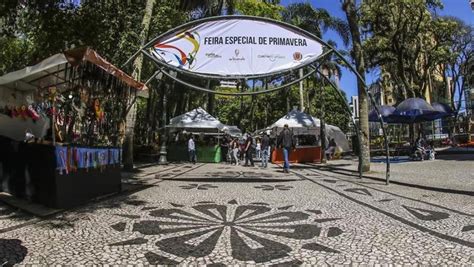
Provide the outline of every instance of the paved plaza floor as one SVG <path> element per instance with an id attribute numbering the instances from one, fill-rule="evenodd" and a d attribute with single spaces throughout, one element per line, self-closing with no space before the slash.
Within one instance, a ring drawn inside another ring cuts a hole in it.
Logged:
<path id="1" fill-rule="evenodd" d="M 277 165 L 270 165 L 267 169 L 216 164 L 176 165 L 143 167 L 140 172 L 127 176 L 124 181 L 127 186 L 137 186 L 133 190 L 44 218 L 36 217 L 0 203 L 0 263 L 41 264 L 116 264 L 209 265 L 214 266 L 237 265 L 277 265 L 281 266 L 306 264 L 321 265 L 391 264 L 410 265 L 474 265 L 474 197 L 470 195 L 441 192 L 394 184 L 387 186 L 381 181 L 366 179 L 359 180 L 353 176 L 312 165 L 295 165 L 289 174 L 283 173 Z M 432 179 L 447 179 L 444 177 L 432 177 Z"/>

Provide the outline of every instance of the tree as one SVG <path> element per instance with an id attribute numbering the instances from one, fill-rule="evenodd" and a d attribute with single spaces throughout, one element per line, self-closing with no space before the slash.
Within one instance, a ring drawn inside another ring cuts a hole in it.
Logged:
<path id="1" fill-rule="evenodd" d="M 192 11 L 193 17 L 198 18 L 214 16 L 222 15 L 223 14 L 230 15 L 234 14 L 236 2 L 240 2 L 237 0 L 179 0 L 179 9 L 188 11 Z"/>
<path id="2" fill-rule="evenodd" d="M 346 15 L 351 35 L 352 43 L 352 56 L 355 62 L 357 72 L 360 74 L 360 78 L 357 83 L 359 102 L 359 119 L 361 135 L 361 145 L 362 163 L 358 166 L 361 166 L 363 172 L 370 171 L 370 142 L 369 138 L 370 132 L 368 120 L 368 97 L 365 82 L 365 71 L 364 56 L 360 31 L 359 26 L 359 18 L 356 7 L 356 0 L 342 0 L 342 7 Z"/>
<path id="3" fill-rule="evenodd" d="M 287 8 L 283 10 L 283 21 L 292 24 L 313 34 L 322 39 L 322 34 L 329 29 L 336 31 L 343 41 L 346 46 L 350 43 L 349 29 L 347 24 L 344 20 L 331 16 L 327 10 L 320 8 L 315 9 L 309 2 L 301 3 L 290 4 Z"/>
<path id="4" fill-rule="evenodd" d="M 455 24 L 448 20 L 434 17 L 431 12 L 435 9 L 442 7 L 441 2 L 437 0 L 428 1 L 424 0 L 402 1 L 388 0 L 370 0 L 363 3 L 361 9 L 362 22 L 367 37 L 364 44 L 364 48 L 367 55 L 368 68 L 374 68 L 382 66 L 390 73 L 395 82 L 395 88 L 402 91 L 403 97 L 424 97 L 427 93 L 428 89 L 432 89 L 432 76 L 435 71 L 449 57 L 449 33 L 454 30 Z"/>
<path id="5" fill-rule="evenodd" d="M 129 104 L 131 107 L 126 117 L 126 123 L 125 138 L 123 147 L 124 151 L 124 159 L 123 164 L 125 170 L 133 170 L 133 164 L 134 160 L 133 156 L 134 138 L 134 132 L 135 122 L 137 114 L 137 108 L 135 103 L 135 99 L 129 99 Z M 142 22 L 142 27 L 139 38 L 140 46 L 141 47 L 144 45 L 148 38 L 148 34 L 149 30 L 154 6 L 156 1 L 154 0 L 147 0 Z M 133 66 L 133 72 L 132 76 L 137 80 L 140 80 L 143 63 L 143 55 L 140 54 L 134 61 Z"/>
<path id="6" fill-rule="evenodd" d="M 348 44 L 349 40 L 349 36 L 347 23 L 340 19 L 333 17 L 323 8 L 316 9 L 309 3 L 297 3 L 291 4 L 283 11 L 283 20 L 288 23 L 292 24 L 309 32 L 322 39 L 322 34 L 329 29 L 335 30 L 342 38 L 345 44 Z M 328 74 L 339 70 L 338 69 L 337 64 L 329 64 L 328 61 L 325 67 L 331 67 L 331 69 L 326 69 Z M 300 90 L 300 106 L 303 111 L 304 105 L 303 103 L 304 99 L 303 87 L 301 83 Z"/>
<path id="7" fill-rule="evenodd" d="M 456 22 L 448 18 L 436 17 L 436 10 L 443 7 L 440 0 L 413 0 L 407 1 L 383 0 L 364 1 L 361 7 L 361 20 L 367 37 L 364 43 L 368 68 L 379 68 L 385 73 L 384 77 L 390 77 L 391 81 L 384 80 L 383 84 L 390 85 L 399 101 L 410 97 L 419 97 L 424 98 L 429 102 L 439 101 L 448 102 L 449 93 L 446 93 L 447 79 L 443 73 L 447 64 L 454 55 L 451 50 L 453 45 L 453 36 L 458 30 Z M 410 130 L 410 139 L 414 142 L 415 130 L 412 124 Z"/>
<path id="8" fill-rule="evenodd" d="M 238 1 L 235 7 L 237 12 L 245 15 L 249 15 L 269 18 L 277 20 L 281 20 L 282 16 L 281 12 L 284 10 L 284 6 L 279 5 L 279 1 L 272 1 L 250 0 L 246 0 L 244 1 Z"/>
<path id="9" fill-rule="evenodd" d="M 444 96 L 445 102 L 450 104 L 457 114 L 461 107 L 461 103 L 467 83 L 467 77 L 471 74 L 468 65 L 474 58 L 474 29 L 471 25 L 466 25 L 463 21 L 452 17 L 447 17 L 443 19 L 452 20 L 456 25 L 456 30 L 444 34 L 449 34 L 452 43 L 449 52 L 450 56 L 443 68 L 439 69 L 443 77 L 444 85 L 447 90 Z"/>

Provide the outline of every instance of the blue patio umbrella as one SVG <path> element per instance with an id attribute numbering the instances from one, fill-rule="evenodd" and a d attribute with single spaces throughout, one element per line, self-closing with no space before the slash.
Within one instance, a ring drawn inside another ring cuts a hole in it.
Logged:
<path id="1" fill-rule="evenodd" d="M 385 122 L 390 122 L 390 118 L 389 116 L 393 114 L 395 110 L 395 107 L 386 105 L 381 105 L 383 106 L 378 107 L 380 114 L 381 114 L 384 121 Z M 376 111 L 375 108 L 370 111 L 368 116 L 370 122 L 378 122 L 378 116 Z"/>
<path id="2" fill-rule="evenodd" d="M 430 120 L 434 120 L 450 116 L 454 114 L 453 110 L 452 109 L 449 105 L 442 103 L 436 102 L 432 104 L 432 106 L 436 112 L 437 110 L 438 112 L 438 114 L 430 114 L 425 116 L 426 118 Z"/>
<path id="3" fill-rule="evenodd" d="M 418 98 L 408 98 L 400 103 L 396 108 L 393 114 L 389 116 L 392 123 L 416 123 L 426 121 L 431 121 L 436 119 L 436 116 L 440 116 L 441 112 L 436 110 L 428 103 L 424 99 Z"/>

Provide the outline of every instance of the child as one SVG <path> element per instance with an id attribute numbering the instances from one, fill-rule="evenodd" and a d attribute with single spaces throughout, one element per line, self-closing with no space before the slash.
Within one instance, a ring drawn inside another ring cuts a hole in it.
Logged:
<path id="1" fill-rule="evenodd" d="M 436 154 L 434 149 L 434 145 L 433 142 L 430 142 L 430 143 L 426 150 L 427 150 L 427 151 L 429 155 L 429 160 L 435 160 L 435 154 Z"/>

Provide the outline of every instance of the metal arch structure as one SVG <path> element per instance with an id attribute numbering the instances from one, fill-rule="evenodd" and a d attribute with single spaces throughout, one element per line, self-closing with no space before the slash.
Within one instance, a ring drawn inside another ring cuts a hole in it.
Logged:
<path id="1" fill-rule="evenodd" d="M 342 60 L 356 76 L 359 81 L 363 83 L 366 92 L 378 116 L 384 138 L 386 157 L 386 183 L 388 186 L 390 179 L 390 165 L 388 139 L 386 134 L 385 123 L 373 97 L 368 88 L 361 74 L 348 62 L 346 58 L 333 47 L 320 38 L 309 32 L 287 23 L 267 18 L 251 16 L 234 15 L 232 16 L 219 16 L 206 18 L 192 21 L 171 29 L 152 39 L 137 51 L 124 63 L 123 68 L 141 54 L 152 61 L 156 65 L 158 69 L 152 76 L 147 79 L 147 84 L 161 73 L 165 76 L 174 81 L 191 89 L 203 92 L 221 95 L 236 96 L 246 96 L 270 93 L 289 87 L 307 78 L 316 73 L 320 74 L 338 94 L 341 99 L 346 105 L 346 111 L 351 116 L 352 122 L 356 130 L 357 136 L 359 143 L 359 178 L 362 178 L 362 170 L 361 166 L 362 152 L 361 132 L 352 115 L 352 111 L 348 105 L 346 100 L 335 84 L 329 78 L 322 74 L 316 63 L 331 54 L 336 55 L 338 59 Z M 267 73 L 256 75 L 215 75 L 196 73 L 177 67 L 171 65 L 159 60 L 147 51 L 157 40 L 176 32 L 181 32 L 201 23 L 224 20 L 229 20 L 232 19 L 238 19 L 265 22 L 291 29 L 316 41 L 328 50 L 323 52 L 313 60 L 297 67 L 281 71 Z M 298 70 L 309 66 L 310 70 L 306 74 L 285 84 L 269 89 L 260 91 L 244 92 L 219 92 L 187 82 L 169 73 L 172 71 L 191 77 L 209 80 L 244 80 L 282 76 L 282 75 L 294 73 Z"/>

